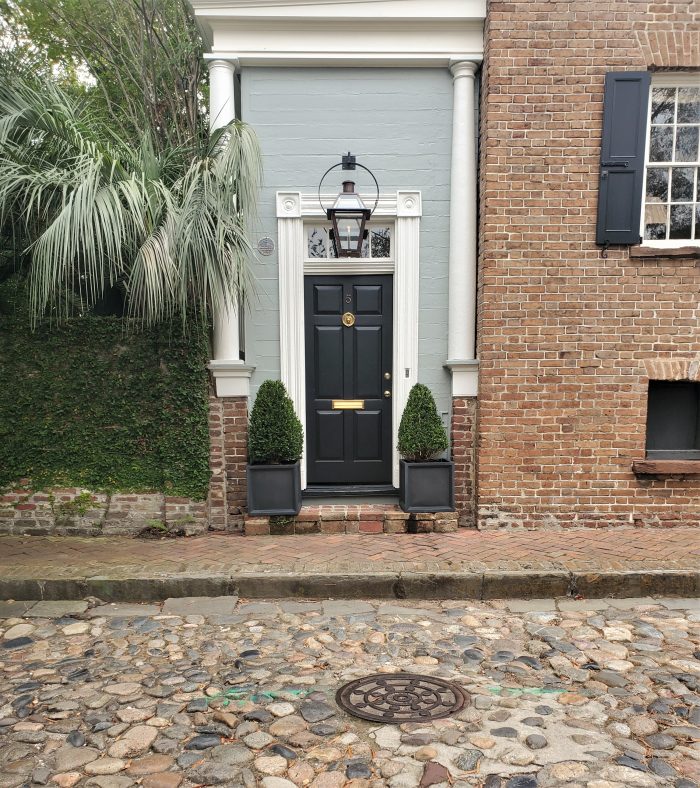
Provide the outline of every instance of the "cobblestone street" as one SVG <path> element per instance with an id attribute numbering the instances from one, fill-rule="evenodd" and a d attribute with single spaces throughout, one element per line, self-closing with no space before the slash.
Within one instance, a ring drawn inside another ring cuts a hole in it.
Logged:
<path id="1" fill-rule="evenodd" d="M 552 600 L 420 603 L 345 601 L 247 601 L 228 598 L 167 600 L 163 605 L 105 605 L 81 602 L 0 602 L 0 736 L 0 788 L 36 785 L 167 788 L 217 785 L 274 788 L 363 788 L 429 786 L 527 788 L 534 786 L 584 786 L 594 788 L 665 785 L 690 788 L 700 783 L 700 607 L 697 600 Z M 334 695 L 342 684 L 368 674 L 407 671 L 456 681 L 469 695 L 468 704 L 451 719 L 397 725 L 364 722 L 339 710 Z"/>

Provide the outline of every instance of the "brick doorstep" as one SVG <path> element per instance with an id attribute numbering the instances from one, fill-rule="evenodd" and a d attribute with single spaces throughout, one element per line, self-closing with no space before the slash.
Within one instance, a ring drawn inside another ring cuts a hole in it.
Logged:
<path id="1" fill-rule="evenodd" d="M 304 506 L 296 517 L 266 517 L 245 515 L 243 532 L 247 536 L 258 536 L 271 535 L 275 536 L 321 534 L 354 534 L 361 533 L 370 534 L 429 533 L 435 532 L 442 533 L 456 532 L 459 526 L 457 512 L 407 514 L 397 506 L 384 504 L 380 505 L 368 503 L 359 505 L 338 505 Z"/>
<path id="2" fill-rule="evenodd" d="M 95 539 L 75 537 L 0 537 L 0 599 L 81 599 L 90 594 L 106 601 L 157 601 L 171 597 L 240 595 L 250 597 L 460 599 L 517 598 L 563 596 L 603 597 L 672 596 L 700 597 L 700 541 L 694 528 L 678 528 L 657 532 L 635 529 L 484 533 L 463 529 L 455 533 L 298 535 L 293 539 L 216 534 L 175 540 L 145 541 L 121 537 Z"/>

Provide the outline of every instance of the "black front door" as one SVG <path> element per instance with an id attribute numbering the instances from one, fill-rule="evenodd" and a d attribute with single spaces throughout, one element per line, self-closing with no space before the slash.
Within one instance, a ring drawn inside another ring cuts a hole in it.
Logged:
<path id="1" fill-rule="evenodd" d="M 309 484 L 333 484 L 375 485 L 391 483 L 392 301 L 392 276 L 310 276 L 305 278 L 305 309 L 307 416 L 307 478 Z"/>

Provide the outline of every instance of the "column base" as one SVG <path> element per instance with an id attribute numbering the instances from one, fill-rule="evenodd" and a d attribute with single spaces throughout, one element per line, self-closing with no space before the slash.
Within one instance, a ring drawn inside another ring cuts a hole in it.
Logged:
<path id="1" fill-rule="evenodd" d="M 452 397 L 478 397 L 478 381 L 479 363 L 478 359 L 453 359 L 447 361 L 444 366 L 452 371 Z"/>
<path id="2" fill-rule="evenodd" d="M 248 397 L 250 392 L 250 379 L 255 367 L 249 366 L 242 361 L 228 360 L 215 360 L 210 361 L 208 366 L 214 380 L 216 397 Z"/>

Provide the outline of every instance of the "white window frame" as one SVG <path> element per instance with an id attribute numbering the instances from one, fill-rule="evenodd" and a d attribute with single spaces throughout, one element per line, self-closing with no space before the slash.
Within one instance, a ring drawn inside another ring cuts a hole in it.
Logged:
<path id="1" fill-rule="evenodd" d="M 651 130 L 651 113 L 653 89 L 660 87 L 700 87 L 700 73 L 691 74 L 674 72 L 664 72 L 652 75 L 648 99 L 646 133 L 642 195 L 640 226 L 641 245 L 647 247 L 669 249 L 693 246 L 700 246 L 700 238 L 655 240 L 645 239 L 646 189 L 647 173 L 650 166 L 663 166 L 663 163 L 649 161 Z M 700 147 L 699 145 L 698 162 L 682 163 L 686 166 L 700 169 Z M 678 162 L 667 165 L 669 166 L 682 165 Z M 696 189 L 700 178 L 696 177 Z M 697 190 L 693 195 L 697 197 Z"/>
<path id="2" fill-rule="evenodd" d="M 389 257 L 376 258 L 372 257 L 350 258 L 326 257 L 304 257 L 304 270 L 306 274 L 315 274 L 320 275 L 337 273 L 341 268 L 343 272 L 360 275 L 367 274 L 388 274 L 394 272 L 395 266 L 396 221 L 392 218 L 387 220 L 378 219 L 367 223 L 366 228 L 371 234 L 372 228 L 389 228 L 391 232 L 390 248 L 391 252 Z M 305 241 L 308 237 L 308 230 L 312 227 L 323 227 L 327 229 L 331 228 L 331 223 L 326 220 L 315 221 L 306 219 L 304 223 L 304 233 Z"/>

